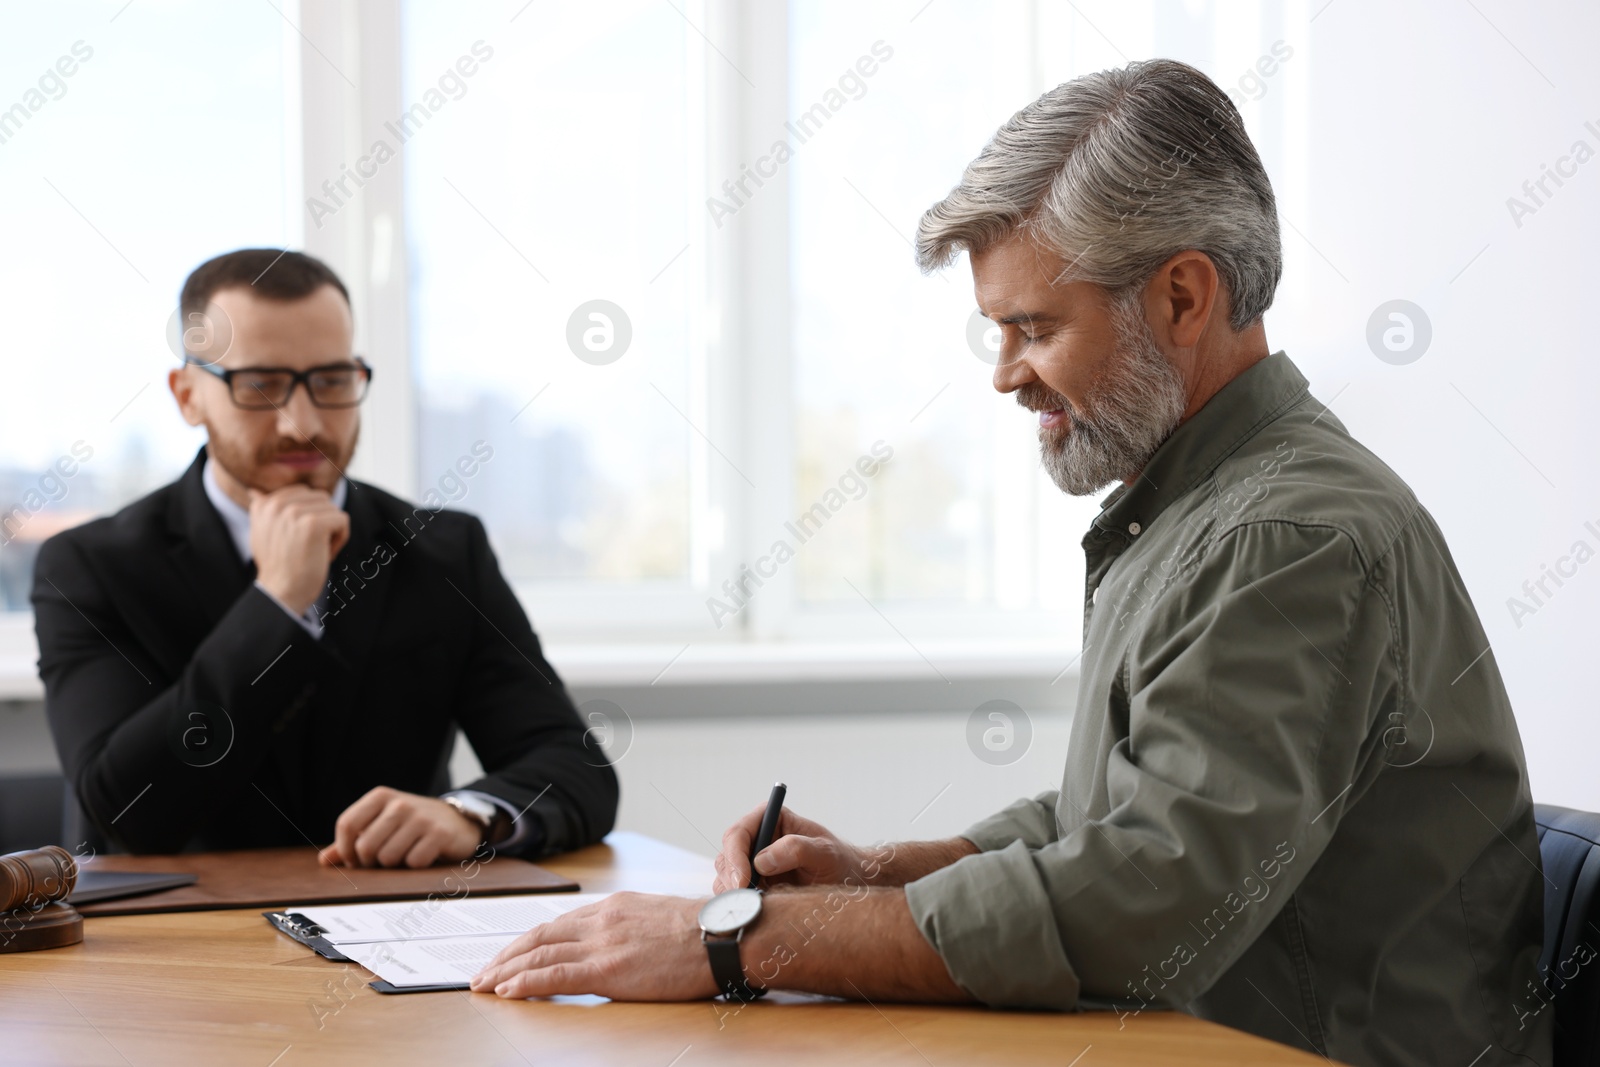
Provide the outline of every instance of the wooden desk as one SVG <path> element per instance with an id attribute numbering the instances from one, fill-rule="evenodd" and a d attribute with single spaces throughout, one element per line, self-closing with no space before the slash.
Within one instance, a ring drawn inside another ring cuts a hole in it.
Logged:
<path id="1" fill-rule="evenodd" d="M 937 1064 L 1000 1063 L 1102 1066 L 1119 1064 L 1248 1065 L 1322 1063 L 1320 1058 L 1177 1013 L 1145 1013 L 1120 1028 L 1117 1016 L 1097 1013 L 1073 1015 L 854 1003 L 779 993 L 734 1013 L 723 1003 L 624 1004 L 591 997 L 515 1002 L 464 992 L 381 996 L 364 984 L 373 977 L 358 966 L 326 961 L 275 931 L 255 909 L 87 918 L 84 944 L 63 949 L 0 956 L 0 1063 L 133 1067 L 198 1064 L 292 1067 L 307 1064 L 629 1065 L 633 1067 L 696 1067 L 707 1064 Z M 593 892 L 632 889 L 703 895 L 712 880 L 709 860 L 638 835 L 616 832 L 606 843 L 545 863 Z"/>

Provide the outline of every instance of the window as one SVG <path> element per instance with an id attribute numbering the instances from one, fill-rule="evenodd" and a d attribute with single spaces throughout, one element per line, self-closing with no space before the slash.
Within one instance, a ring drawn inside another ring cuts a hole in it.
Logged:
<path id="1" fill-rule="evenodd" d="M 272 5 L 219 5 L 193 0 L 159 4 L 66 3 L 22 6 L 9 11 L 0 51 L 0 198 L 7 205 L 0 282 L 6 294 L 5 387 L 0 400 L 0 607 L 26 612 L 38 543 L 59 530 L 113 510 L 176 477 L 204 439 L 177 415 L 164 379 L 177 360 L 169 339 L 181 281 L 194 266 L 228 247 L 300 244 L 299 38 Z"/>
<path id="2" fill-rule="evenodd" d="M 860 608 L 862 597 L 973 616 L 1020 610 L 1056 629 L 1073 615 L 1072 608 L 1041 620 L 1040 609 L 1073 585 L 1075 541 L 1059 533 L 1083 526 L 1096 509 L 1093 502 L 1066 502 L 1039 468 L 1033 418 L 993 392 L 989 330 L 969 322 L 976 307 L 964 263 L 928 278 L 913 263 L 912 242 L 920 214 L 946 193 L 1001 120 L 1045 88 L 1030 64 L 1007 61 L 1029 20 L 1030 5 L 958 6 L 924 13 L 914 21 L 859 4 L 794 4 L 790 18 L 790 112 L 798 121 L 830 115 L 794 147 L 790 253 L 794 291 L 795 507 L 806 510 L 877 440 L 894 451 L 859 506 L 853 503 L 798 561 L 797 592 L 800 608 Z"/>
<path id="3" fill-rule="evenodd" d="M 163 378 L 175 359 L 165 333 L 185 274 L 210 255 L 241 246 L 296 245 L 331 262 L 352 290 L 359 349 L 377 369 L 353 474 L 404 495 L 434 495 L 480 514 L 539 631 L 571 660 L 656 662 L 656 646 L 775 640 L 839 642 L 839 660 L 909 643 L 933 666 L 950 640 L 950 662 L 991 662 L 997 645 L 1069 663 L 1081 623 L 1081 534 L 1097 502 L 1063 497 L 1039 473 L 1031 419 L 993 391 L 965 265 L 923 278 L 908 246 L 918 220 L 1007 116 L 1062 80 L 1148 55 L 1169 55 L 1204 69 L 1238 104 L 1277 195 L 1286 269 L 1265 326 L 1359 439 L 1396 468 L 1439 519 L 1519 707 L 1576 707 L 1590 691 L 1581 671 L 1597 585 L 1566 570 L 1592 553 L 1592 451 L 1580 437 L 1597 387 L 1582 315 L 1599 130 L 1567 104 L 1593 98 L 1595 13 L 1478 3 L 1459 16 L 1414 5 L 1008 0 L 670 0 L 220 4 L 189 0 L 69 0 L 11 7 L 0 48 L 0 193 L 4 195 L 5 388 L 0 391 L 0 684 L 32 672 L 27 599 L 37 544 L 57 529 L 115 509 L 179 475 L 203 439 L 174 412 Z M 1433 346 L 1405 365 L 1368 352 L 1368 323 L 1397 299 L 1425 310 Z M 343 193 L 333 214 L 312 205 L 384 138 L 394 160 Z M 1581 774 L 1583 745 L 1529 742 L 1531 761 Z M 469 479 L 450 473 L 480 440 L 494 455 Z M 754 653 L 810 663 L 805 647 Z"/>
<path id="4" fill-rule="evenodd" d="M 508 577 L 532 585 L 553 582 L 688 588 L 695 493 L 692 414 L 699 409 L 692 345 L 703 308 L 697 209 L 690 186 L 697 178 L 704 108 L 699 98 L 699 40 L 672 6 L 651 0 L 624 3 L 544 5 L 514 21 L 481 28 L 467 9 L 416 1 L 404 7 L 405 95 L 411 101 L 446 83 L 451 101 L 406 143 L 406 220 L 412 277 L 413 350 L 419 393 L 419 494 L 446 478 L 450 497 L 484 517 Z M 457 459 L 479 440 L 494 454 L 468 485 L 450 479 Z"/>
<path id="5" fill-rule="evenodd" d="M 901 7 L 817 0 L 761 5 L 694 0 L 455 7 L 414 0 L 348 20 L 323 7 L 69 6 L 40 11 L 3 45 L 10 69 L 42 71 L 81 40 L 94 54 L 6 143 L 5 190 L 42 207 L 16 219 L 13 287 L 39 312 L 16 326 L 24 390 L 4 397 L 3 491 L 26 506 L 0 561 L 6 606 L 25 607 L 31 545 L 61 526 L 111 509 L 176 475 L 199 442 L 162 396 L 172 354 L 159 335 L 185 272 L 212 253 L 246 244 L 301 244 L 332 262 L 351 287 L 360 349 L 378 366 L 356 476 L 477 513 L 542 632 L 560 639 L 967 641 L 1035 639 L 1070 648 L 1080 626 L 1078 537 L 1098 503 L 1062 497 L 1039 469 L 1032 418 L 991 390 L 991 355 L 964 265 L 924 278 L 911 260 L 914 227 L 1006 115 L 1072 74 L 1160 50 L 1212 67 L 1246 66 L 1271 46 L 1263 18 L 1206 14 L 1195 5 L 1097 7 L 1090 18 L 1034 0 Z M 1245 114 L 1275 176 L 1289 165 L 1282 92 Z M 108 313 L 74 316 L 85 285 Z M 456 461 L 490 455 L 466 477 Z"/>
<path id="6" fill-rule="evenodd" d="M 13 234 L 38 272 L 20 281 L 42 313 L 19 326 L 25 389 L 6 398 L 5 489 L 12 500 L 0 581 L 7 608 L 24 608 L 32 548 L 56 528 L 111 509 L 174 476 L 198 442 L 161 396 L 171 352 L 155 337 L 185 271 L 216 251 L 246 244 L 307 244 L 346 273 L 357 309 L 358 341 L 381 369 L 359 473 L 420 498 L 430 493 L 483 516 L 504 566 L 544 628 L 569 636 L 937 638 L 1024 635 L 1071 642 L 1078 623 L 1076 538 L 1096 503 L 1062 498 L 1038 469 L 1031 419 L 990 390 L 988 355 L 962 267 L 925 278 L 913 268 L 909 241 L 922 210 L 944 193 L 1003 116 L 1082 67 L 1119 61 L 1107 37 L 1137 48 L 1204 49 L 1204 18 L 1152 21 L 1147 10 L 1098 13 L 1095 25 L 1031 0 L 904 11 L 838 2 L 748 5 L 630 1 L 599 8 L 573 2 L 483 10 L 413 2 L 350 27 L 318 10 L 54 7 L 9 39 L 11 69 L 46 68 L 51 37 L 91 50 L 65 88 L 10 136 L 7 192 L 43 203 Z M 315 187 L 379 138 L 402 160 L 392 202 L 374 181 L 349 212 Z M 111 295 L 112 312 L 56 330 L 71 314 L 74 286 L 40 286 L 41 276 L 76 277 Z M 460 456 L 492 454 L 470 478 L 455 473 Z M 393 262 L 405 278 L 402 298 L 383 300 Z M 104 167 L 108 147 L 128 166 Z"/>
<path id="7" fill-rule="evenodd" d="M 405 145 L 414 367 L 418 387 L 419 493 L 475 441 L 489 442 L 497 458 L 469 485 L 451 483 L 459 505 L 483 515 L 503 564 L 546 629 L 602 635 L 641 626 L 706 641 L 740 636 L 916 640 L 1012 634 L 1071 642 L 1077 601 L 1039 591 L 1073 586 L 1075 539 L 1061 552 L 1057 531 L 1084 523 L 1095 504 L 1064 500 L 1039 471 L 1031 419 L 991 393 L 986 355 L 966 339 L 973 302 L 961 269 L 924 279 L 911 262 L 908 238 L 921 211 L 946 190 L 1001 117 L 1043 88 L 1038 69 L 1000 63 L 953 67 L 946 57 L 979 41 L 998 57 L 1034 15 L 1027 3 L 992 12 L 956 7 L 920 24 L 839 5 L 636 4 L 612 7 L 602 19 L 580 5 L 545 6 L 540 27 L 412 3 L 404 10 L 405 100 L 417 99 L 477 41 L 493 52 L 447 111 Z M 588 329 L 602 341 L 625 326 L 629 347 L 611 363 L 573 350 Z M 788 141 L 793 157 L 772 161 L 774 139 Z"/>

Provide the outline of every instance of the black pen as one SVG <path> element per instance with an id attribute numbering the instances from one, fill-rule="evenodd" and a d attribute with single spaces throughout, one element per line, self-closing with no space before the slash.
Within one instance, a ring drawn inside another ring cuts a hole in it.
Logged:
<path id="1" fill-rule="evenodd" d="M 786 793 L 786 784 L 779 782 L 774 785 L 750 855 L 751 867 L 751 875 L 748 888 L 756 888 L 758 879 L 754 864 L 755 857 L 772 843 L 776 833 Z"/>

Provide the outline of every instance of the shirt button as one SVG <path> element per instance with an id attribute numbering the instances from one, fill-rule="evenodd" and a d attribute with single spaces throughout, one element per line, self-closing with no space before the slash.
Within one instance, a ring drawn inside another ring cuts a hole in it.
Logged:
<path id="1" fill-rule="evenodd" d="M 1136 536 L 1140 534 L 1142 530 L 1141 524 L 1135 521 L 1130 523 L 1127 529 L 1130 534 Z"/>

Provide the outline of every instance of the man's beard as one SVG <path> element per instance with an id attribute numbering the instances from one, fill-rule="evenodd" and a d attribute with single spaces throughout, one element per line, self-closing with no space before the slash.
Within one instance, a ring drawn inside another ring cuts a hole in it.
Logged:
<path id="1" fill-rule="evenodd" d="M 352 457 L 359 435 L 358 423 L 347 442 L 342 445 L 329 437 L 318 435 L 308 441 L 280 438 L 252 450 L 218 433 L 208 424 L 208 453 L 236 482 L 248 488 L 266 492 L 297 482 L 329 492 L 337 485 Z M 298 472 L 287 481 L 270 485 L 262 478 L 280 453 L 306 451 L 308 446 L 322 454 L 327 461 L 313 471 Z"/>
<path id="2" fill-rule="evenodd" d="M 1130 479 L 1139 472 L 1180 422 L 1187 403 L 1184 382 L 1156 343 L 1139 302 L 1126 303 L 1113 300 L 1112 311 L 1117 349 L 1105 372 L 1088 389 L 1084 408 L 1075 407 L 1067 398 L 1038 381 L 1023 385 L 1017 392 L 1018 403 L 1033 411 L 1063 410 L 1067 415 L 1066 425 L 1039 429 L 1042 462 L 1053 480 L 1063 491 L 1076 496 L 1089 495 L 1112 482 Z"/>

